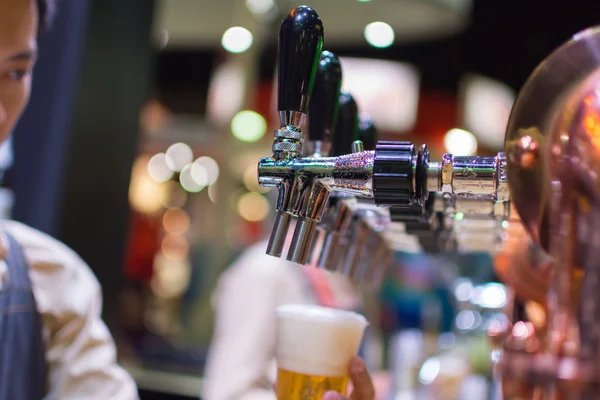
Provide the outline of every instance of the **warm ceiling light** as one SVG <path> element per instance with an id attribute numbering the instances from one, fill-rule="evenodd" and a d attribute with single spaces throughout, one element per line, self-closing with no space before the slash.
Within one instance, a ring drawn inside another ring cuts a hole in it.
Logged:
<path id="1" fill-rule="evenodd" d="M 451 129 L 446 134 L 444 138 L 444 144 L 447 151 L 453 155 L 458 156 L 471 156 L 475 154 L 477 150 L 477 139 L 471 132 L 461 129 Z"/>
<path id="2" fill-rule="evenodd" d="M 372 22 L 366 26 L 364 32 L 365 38 L 369 44 L 375 47 L 379 48 L 383 48 L 391 46 L 393 44 L 395 37 L 393 28 L 388 24 L 384 22 Z"/>
<path id="3" fill-rule="evenodd" d="M 261 15 L 266 14 L 274 8 L 275 6 L 274 0 L 246 0 L 246 5 L 249 10 L 254 14 Z"/>
<path id="4" fill-rule="evenodd" d="M 222 46 L 228 51 L 232 53 L 240 53 L 244 52 L 250 48 L 253 42 L 253 36 L 251 32 L 245 28 L 241 27 L 232 27 L 225 31 L 222 38 Z"/>

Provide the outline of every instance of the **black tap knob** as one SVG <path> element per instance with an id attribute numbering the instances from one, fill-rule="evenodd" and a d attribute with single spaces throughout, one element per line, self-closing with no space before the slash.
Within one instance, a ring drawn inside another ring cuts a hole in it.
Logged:
<path id="1" fill-rule="evenodd" d="M 420 172 L 413 169 L 415 154 L 416 156 L 415 146 L 409 142 L 401 142 L 383 141 L 377 143 L 375 151 L 373 170 L 373 191 L 375 204 L 382 206 L 392 206 L 400 208 L 404 210 L 412 208 L 415 203 L 415 199 L 414 174 Z"/>
<path id="2" fill-rule="evenodd" d="M 363 143 L 366 150 L 375 150 L 376 145 L 378 140 L 378 136 L 376 128 L 372 120 L 369 116 L 361 116 L 359 124 L 359 138 Z"/>
<path id="3" fill-rule="evenodd" d="M 278 111 L 300 112 L 307 115 L 309 101 L 311 94 L 316 72 L 316 67 L 320 56 L 324 38 L 323 25 L 319 16 L 313 9 L 307 6 L 299 6 L 289 12 L 281 25 L 279 40 L 278 91 Z"/>
<path id="4" fill-rule="evenodd" d="M 351 94 L 342 92 L 339 99 L 339 104 L 337 122 L 335 129 L 335 134 L 333 138 L 332 145 L 331 156 L 338 156 L 351 153 L 352 151 L 352 143 L 357 140 L 359 140 L 358 121 L 358 108 L 356 102 Z"/>
<path id="5" fill-rule="evenodd" d="M 336 125 L 342 78 L 342 71 L 339 58 L 334 54 L 328 51 L 322 51 L 319 62 L 312 95 L 309 106 L 309 138 L 311 142 L 322 141 L 330 143 Z"/>

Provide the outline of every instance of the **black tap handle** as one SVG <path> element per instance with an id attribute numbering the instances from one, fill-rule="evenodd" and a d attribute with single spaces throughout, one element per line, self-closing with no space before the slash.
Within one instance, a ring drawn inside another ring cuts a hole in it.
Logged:
<path id="1" fill-rule="evenodd" d="M 375 150 L 376 145 L 378 141 L 378 137 L 376 128 L 371 117 L 367 116 L 360 117 L 359 128 L 359 139 L 363 142 L 365 150 Z"/>
<path id="2" fill-rule="evenodd" d="M 359 140 L 358 121 L 358 108 L 356 102 L 351 94 L 342 92 L 339 99 L 338 117 L 332 144 L 331 156 L 339 156 L 351 153 L 352 151 L 352 142 Z"/>
<path id="3" fill-rule="evenodd" d="M 337 120 L 337 116 L 340 94 L 342 78 L 342 71 L 339 58 L 334 54 L 328 51 L 322 51 L 319 62 L 312 95 L 309 106 L 309 139 L 312 141 L 324 141 L 331 142 Z"/>
<path id="4" fill-rule="evenodd" d="M 279 40 L 278 91 L 278 111 L 292 111 L 307 114 L 309 100 L 314 82 L 317 66 L 321 52 L 324 36 L 323 25 L 319 16 L 313 9 L 307 6 L 299 6 L 289 12 L 281 25 Z"/>

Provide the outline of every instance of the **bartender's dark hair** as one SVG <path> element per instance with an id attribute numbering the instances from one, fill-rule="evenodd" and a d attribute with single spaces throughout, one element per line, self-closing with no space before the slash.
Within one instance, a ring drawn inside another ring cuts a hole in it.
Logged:
<path id="1" fill-rule="evenodd" d="M 41 32 L 46 31 L 51 25 L 55 10 L 55 0 L 35 0 L 37 5 L 39 22 L 38 30 Z"/>

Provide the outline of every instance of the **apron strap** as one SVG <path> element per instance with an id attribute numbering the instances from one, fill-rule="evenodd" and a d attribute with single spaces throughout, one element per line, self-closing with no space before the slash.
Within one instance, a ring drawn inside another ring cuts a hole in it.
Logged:
<path id="1" fill-rule="evenodd" d="M 7 400 L 19 399 L 26 400 L 37 400 L 43 398 L 47 390 L 47 368 L 45 356 L 45 350 L 42 333 L 43 325 L 41 317 L 37 309 L 29 275 L 29 267 L 22 246 L 9 234 L 5 233 L 9 246 L 9 250 L 6 261 L 9 278 L 3 293 L 6 297 L 13 309 L 0 317 L 0 371 L 0 400 Z"/>

